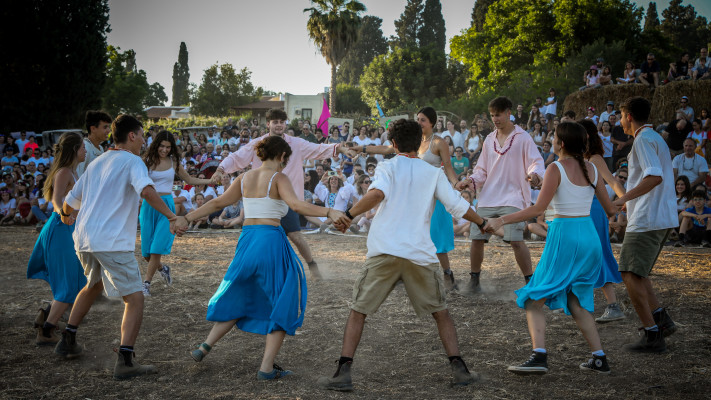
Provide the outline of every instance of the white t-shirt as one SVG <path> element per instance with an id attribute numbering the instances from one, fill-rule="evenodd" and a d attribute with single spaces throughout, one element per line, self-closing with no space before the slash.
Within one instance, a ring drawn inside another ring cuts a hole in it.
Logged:
<path id="1" fill-rule="evenodd" d="M 614 145 L 611 141 L 611 134 L 608 136 L 604 136 L 601 132 L 597 132 L 602 142 L 604 152 L 603 157 L 603 158 L 607 158 L 612 157 L 613 149 L 613 145 Z"/>
<path id="2" fill-rule="evenodd" d="M 354 204 L 360 197 L 357 192 L 356 188 L 352 184 L 347 183 L 342 187 L 340 188 L 337 194 L 333 209 L 344 212 L 346 211 L 349 202 L 352 198 Z"/>
<path id="3" fill-rule="evenodd" d="M 676 206 L 675 186 L 672 163 L 667 145 L 663 138 L 649 126 L 640 131 L 635 138 L 630 152 L 628 156 L 628 191 L 638 186 L 644 177 L 651 176 L 657 176 L 662 177 L 662 183 L 656 186 L 648 193 L 627 202 L 628 218 L 627 232 L 644 232 L 671 228 L 679 226 L 678 215 L 676 211 Z"/>
<path id="4" fill-rule="evenodd" d="M 217 194 L 214 189 L 210 186 L 206 186 L 206 188 L 202 193 L 208 202 L 207 197 L 210 196 L 214 196 L 211 198 L 216 198 Z M 189 198 L 192 202 L 196 194 L 195 188 L 194 186 L 190 189 L 189 194 Z"/>
<path id="5" fill-rule="evenodd" d="M 25 144 L 29 143 L 29 140 L 23 140 L 18 138 L 15 142 L 19 150 L 19 154 L 20 156 L 24 155 L 24 150 Z"/>
<path id="6" fill-rule="evenodd" d="M 48 204 L 45 212 L 52 212 L 54 208 L 53 202 L 50 201 Z M 42 197 L 41 197 L 39 198 L 38 199 L 38 203 L 40 207 L 46 203 L 48 202 Z"/>
<path id="7" fill-rule="evenodd" d="M 452 187 L 442 169 L 433 167 L 421 159 L 398 156 L 378 164 L 369 190 L 379 189 L 386 195 L 379 206 L 370 228 L 367 243 L 368 249 L 367 258 L 383 254 L 387 254 L 407 259 L 418 265 L 437 264 L 436 249 L 430 237 L 430 222 L 436 199 L 440 201 L 448 212 L 455 218 L 461 218 L 469 208 L 469 203 L 456 191 Z"/>
<path id="8" fill-rule="evenodd" d="M 84 141 L 86 152 L 86 156 L 85 161 L 78 164 L 77 167 L 77 175 L 80 176 L 83 174 L 87 167 L 91 162 L 102 154 L 103 154 L 103 150 L 99 147 L 99 148 L 95 147 L 91 141 L 87 138 L 85 138 Z"/>
<path id="9" fill-rule="evenodd" d="M 479 135 L 476 135 L 469 139 L 468 146 L 467 150 L 471 152 L 476 151 L 479 146 L 480 139 Z"/>
<path id="10" fill-rule="evenodd" d="M 555 100 L 555 102 L 546 106 L 543 107 L 547 107 L 545 111 L 546 112 L 542 111 L 540 112 L 546 114 L 551 114 L 555 115 L 557 112 L 557 100 L 555 96 L 551 97 L 548 97 L 546 102 L 549 102 Z"/>
<path id="11" fill-rule="evenodd" d="M 146 186 L 153 186 L 153 181 L 149 178 L 147 168 L 141 158 L 127 151 L 115 150 L 102 155 L 92 162 L 81 176 L 67 196 L 65 202 L 74 209 L 79 211 L 73 235 L 76 252 L 96 252 L 135 251 L 140 194 Z"/>
<path id="12" fill-rule="evenodd" d="M 461 147 L 464 149 L 465 142 L 466 138 L 466 135 L 457 131 L 456 130 L 454 134 L 452 137 L 452 141 L 455 148 L 456 150 L 456 147 Z"/>
<path id="13" fill-rule="evenodd" d="M 16 208 L 16 201 L 14 198 L 10 198 L 10 200 L 6 203 L 2 203 L 4 202 L 0 201 L 0 213 L 3 217 L 8 215 L 8 214 L 12 209 Z"/>
<path id="14" fill-rule="evenodd" d="M 174 199 L 178 197 L 182 197 L 186 199 L 186 200 L 182 203 L 187 212 L 193 209 L 193 204 L 192 206 L 191 198 L 189 192 L 183 189 L 181 189 L 180 195 L 176 195 L 174 191 L 170 192 L 172 193 L 173 200 Z"/>
<path id="15" fill-rule="evenodd" d="M 709 169 L 705 159 L 696 153 L 691 158 L 687 158 L 683 153 L 678 155 L 673 159 L 672 164 L 673 168 L 677 171 L 678 176 L 682 175 L 687 176 L 690 182 L 694 182 L 702 172 L 709 172 Z"/>

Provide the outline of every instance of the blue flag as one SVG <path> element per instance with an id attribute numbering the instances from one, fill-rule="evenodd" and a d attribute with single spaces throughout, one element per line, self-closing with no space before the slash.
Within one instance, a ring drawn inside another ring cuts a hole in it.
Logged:
<path id="1" fill-rule="evenodd" d="M 380 117 L 384 117 L 384 114 L 378 101 L 376 99 L 376 107 L 379 113 L 379 115 Z"/>

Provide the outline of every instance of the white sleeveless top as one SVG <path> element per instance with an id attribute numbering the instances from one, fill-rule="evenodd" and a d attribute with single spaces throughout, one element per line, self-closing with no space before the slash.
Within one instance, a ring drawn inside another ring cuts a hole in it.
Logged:
<path id="1" fill-rule="evenodd" d="M 175 175 L 175 171 L 173 167 L 172 167 L 167 170 L 162 171 L 150 170 L 148 171 L 148 175 L 154 183 L 156 192 L 159 193 L 169 193 L 172 191 L 172 187 L 174 180 Z"/>
<path id="2" fill-rule="evenodd" d="M 437 168 L 440 168 L 442 165 L 442 160 L 440 156 L 435 155 L 431 150 L 432 144 L 434 141 L 434 133 L 430 140 L 428 148 L 424 153 L 418 154 L 418 157 L 424 161 Z"/>
<path id="3" fill-rule="evenodd" d="M 595 194 L 595 190 L 591 185 L 581 186 L 573 184 L 568 178 L 564 168 L 560 162 L 556 161 L 554 163 L 559 169 L 561 176 L 560 184 L 551 202 L 552 207 L 557 215 L 572 216 L 589 216 L 593 197 Z M 598 176 L 598 172 L 593 163 L 594 175 L 593 182 L 597 182 Z"/>
<path id="4" fill-rule="evenodd" d="M 286 215 L 289 208 L 287 204 L 282 200 L 273 199 L 269 197 L 272 182 L 277 173 L 274 173 L 269 182 L 266 196 L 261 198 L 248 198 L 243 196 L 243 204 L 245 212 L 245 219 L 252 218 L 261 218 L 280 219 Z M 241 190 L 244 195 L 243 184 L 246 173 L 241 182 Z"/>

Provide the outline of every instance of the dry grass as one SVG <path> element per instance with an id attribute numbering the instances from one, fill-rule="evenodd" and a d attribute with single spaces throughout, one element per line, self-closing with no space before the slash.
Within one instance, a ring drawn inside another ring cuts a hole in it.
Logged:
<path id="1" fill-rule="evenodd" d="M 156 282 L 152 287 L 153 296 L 146 301 L 144 321 L 136 348 L 138 360 L 157 364 L 161 374 L 120 383 L 111 380 L 122 310 L 121 302 L 104 301 L 95 305 L 80 328 L 78 339 L 85 349 L 81 359 L 71 361 L 57 360 L 49 348 L 36 348 L 31 324 L 40 300 L 51 298 L 46 282 L 25 279 L 26 264 L 36 235 L 30 228 L 0 228 L 4 261 L 0 274 L 2 353 L 0 357 L 0 398 L 25 399 L 205 398 L 214 399 L 231 398 L 306 399 L 345 398 L 349 395 L 321 391 L 314 385 L 318 376 L 332 374 L 339 353 L 353 282 L 365 256 L 365 239 L 325 235 L 306 236 L 328 280 L 309 283 L 308 308 L 304 326 L 285 342 L 277 362 L 299 374 L 279 382 L 262 383 L 254 380 L 263 349 L 263 337 L 232 330 L 202 363 L 194 363 L 187 353 L 206 337 L 211 325 L 205 319 L 206 306 L 233 256 L 237 234 L 191 235 L 177 240 L 167 261 L 172 266 L 176 280 L 171 288 Z M 368 399 L 397 398 L 465 398 L 498 399 L 521 398 L 706 398 L 711 388 L 711 345 L 708 306 L 711 302 L 711 272 L 708 249 L 668 249 L 663 252 L 653 278 L 660 298 L 681 328 L 668 342 L 670 352 L 660 355 L 640 355 L 624 353 L 621 345 L 634 339 L 639 324 L 622 286 L 616 289 L 628 319 L 599 328 L 614 373 L 605 377 L 581 372 L 577 366 L 589 356 L 587 345 L 570 317 L 547 312 L 550 374 L 539 377 L 518 377 L 505 371 L 508 365 L 526 360 L 531 349 L 524 314 L 515 304 L 513 291 L 523 284 L 509 246 L 497 241 L 486 246 L 482 294 L 472 297 L 454 293 L 449 296 L 450 311 L 457 327 L 462 354 L 472 370 L 482 373 L 483 381 L 467 388 L 450 389 L 447 362 L 432 318 L 417 319 L 401 286 L 397 286 L 379 312 L 369 317 L 353 368 L 356 397 Z M 459 241 L 450 256 L 456 277 L 463 282 L 469 267 L 469 246 Z M 539 243 L 530 245 L 534 264 L 539 259 L 543 246 Z M 602 295 L 596 292 L 598 315 L 604 306 Z"/>

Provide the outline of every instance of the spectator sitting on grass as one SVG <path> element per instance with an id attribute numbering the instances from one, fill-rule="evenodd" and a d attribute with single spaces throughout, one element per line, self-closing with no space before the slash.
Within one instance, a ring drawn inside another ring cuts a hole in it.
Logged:
<path id="1" fill-rule="evenodd" d="M 696 244 L 700 242 L 703 247 L 711 248 L 711 208 L 705 206 L 707 198 L 706 192 L 702 190 L 697 190 L 692 193 L 692 206 L 688 208 L 680 214 L 683 218 L 679 230 L 679 240 L 673 245 L 676 247 L 682 247 L 691 244 Z"/>
<path id="2" fill-rule="evenodd" d="M 224 208 L 220 215 L 212 220 L 211 228 L 216 229 L 228 229 L 241 227 L 244 220 L 244 210 L 241 199 L 237 202 Z"/>
<path id="3" fill-rule="evenodd" d="M 454 237 L 461 236 L 468 240 L 470 230 L 470 222 L 462 217 L 458 220 L 453 218 Z M 460 195 L 471 204 L 473 203 L 473 195 L 471 191 L 467 190 L 463 190 Z"/>
<path id="4" fill-rule="evenodd" d="M 684 139 L 684 152 L 674 157 L 672 164 L 674 172 L 675 178 L 679 176 L 686 176 L 690 183 L 689 187 L 704 183 L 708 174 L 709 169 L 706 160 L 700 155 L 695 153 L 697 146 L 695 140 L 691 138 Z"/>
<path id="5" fill-rule="evenodd" d="M 691 206 L 692 194 L 692 187 L 687 177 L 683 175 L 676 177 L 675 183 L 675 187 L 677 202 L 677 211 L 679 215 L 679 219 L 680 225 L 683 218 L 681 215 L 682 212 Z"/>
<path id="6" fill-rule="evenodd" d="M 188 230 L 199 229 L 206 229 L 209 225 L 208 216 L 192 221 L 188 226 Z M 195 209 L 202 207 L 205 203 L 205 196 L 201 193 L 197 193 L 192 200 Z"/>
<path id="7" fill-rule="evenodd" d="M 12 196 L 11 190 L 4 188 L 0 190 L 0 225 L 10 225 L 14 224 L 14 219 L 16 212 L 16 200 Z"/>

